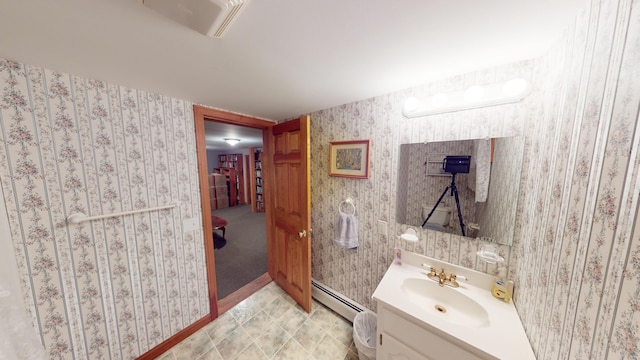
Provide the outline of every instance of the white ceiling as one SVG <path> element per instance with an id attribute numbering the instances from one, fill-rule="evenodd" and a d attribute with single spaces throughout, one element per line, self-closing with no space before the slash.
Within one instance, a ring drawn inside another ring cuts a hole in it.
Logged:
<path id="1" fill-rule="evenodd" d="M 160 16 L 137 0 L 0 0 L 0 57 L 174 97 L 227 110 L 272 120 L 279 120 L 415 86 L 435 79 L 540 56 L 588 0 L 251 0 L 221 40 L 209 38 Z"/>
<path id="2" fill-rule="evenodd" d="M 251 147 L 257 148 L 261 148 L 263 144 L 262 137 L 262 130 L 253 128 L 233 125 L 212 121 L 205 121 L 205 132 L 206 148 L 210 150 L 217 150 L 232 151 L 238 149 L 243 149 Z M 236 138 L 241 140 L 239 144 L 233 145 L 228 144 L 224 140 L 226 138 Z"/>

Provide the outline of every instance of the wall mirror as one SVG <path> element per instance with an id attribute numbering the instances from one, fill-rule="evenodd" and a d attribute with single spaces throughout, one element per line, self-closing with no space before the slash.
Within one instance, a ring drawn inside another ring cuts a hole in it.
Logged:
<path id="1" fill-rule="evenodd" d="M 419 228 L 445 232 L 472 238 L 478 238 L 511 246 L 513 239 L 524 150 L 524 136 L 485 139 L 479 139 L 407 144 L 402 144 L 400 148 L 398 175 L 396 214 L 396 222 Z"/>

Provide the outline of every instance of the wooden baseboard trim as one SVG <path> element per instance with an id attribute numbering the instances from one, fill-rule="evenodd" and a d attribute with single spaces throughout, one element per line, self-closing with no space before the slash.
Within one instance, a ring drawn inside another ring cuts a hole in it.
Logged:
<path id="1" fill-rule="evenodd" d="M 212 321 L 211 316 L 207 315 L 187 327 L 161 343 L 145 353 L 138 357 L 137 360 L 152 360 L 158 357 L 175 346 L 179 343 L 205 326 Z"/>
<path id="2" fill-rule="evenodd" d="M 218 310 L 220 315 L 229 310 L 239 303 L 271 282 L 272 280 L 271 276 L 267 272 L 250 283 L 237 290 L 231 294 L 222 299 L 218 300 Z"/>

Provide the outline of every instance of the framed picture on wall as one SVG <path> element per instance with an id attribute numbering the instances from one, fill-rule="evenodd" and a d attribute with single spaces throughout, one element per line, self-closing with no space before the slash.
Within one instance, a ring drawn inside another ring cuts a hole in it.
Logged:
<path id="1" fill-rule="evenodd" d="M 354 178 L 369 178 L 369 156 L 370 140 L 352 140 L 350 141 L 342 141 L 330 142 L 330 158 L 329 175 L 334 176 Z"/>

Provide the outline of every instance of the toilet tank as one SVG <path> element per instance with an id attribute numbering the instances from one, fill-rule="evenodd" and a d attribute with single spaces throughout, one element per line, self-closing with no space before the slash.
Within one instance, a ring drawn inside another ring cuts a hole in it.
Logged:
<path id="1" fill-rule="evenodd" d="M 449 223 L 451 215 L 451 208 L 442 203 L 437 207 L 431 217 L 427 223 L 436 225 L 447 226 Z M 423 205 L 422 214 L 422 218 L 425 220 L 435 205 L 435 203 L 428 203 Z"/>

